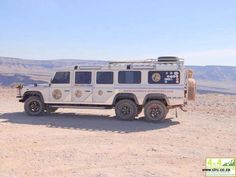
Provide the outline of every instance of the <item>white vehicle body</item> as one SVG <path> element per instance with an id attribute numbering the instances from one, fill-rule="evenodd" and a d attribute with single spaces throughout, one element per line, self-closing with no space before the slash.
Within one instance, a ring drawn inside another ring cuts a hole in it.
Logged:
<path id="1" fill-rule="evenodd" d="M 23 102 L 31 95 L 35 93 L 39 94 L 45 105 L 56 107 L 69 107 L 78 106 L 112 108 L 118 97 L 126 98 L 126 97 L 131 99 L 140 107 L 144 106 L 149 99 L 157 99 L 165 102 L 165 104 L 168 108 L 181 107 L 187 104 L 189 91 L 188 81 L 192 78 L 189 78 L 188 70 L 184 68 L 184 59 L 164 57 L 155 60 L 140 61 L 128 62 L 110 62 L 105 65 L 81 66 L 75 66 L 68 69 L 64 69 L 56 71 L 51 82 L 47 84 L 28 86 L 22 88 L 21 92 L 18 96 L 21 102 Z M 58 82 L 57 78 L 60 75 L 66 78 L 66 81 Z"/>

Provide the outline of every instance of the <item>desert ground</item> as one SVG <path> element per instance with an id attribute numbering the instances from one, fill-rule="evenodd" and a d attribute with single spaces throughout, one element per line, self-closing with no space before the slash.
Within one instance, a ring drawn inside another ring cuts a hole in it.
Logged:
<path id="1" fill-rule="evenodd" d="M 141 118 L 131 122 L 120 121 L 115 119 L 114 114 L 114 110 L 92 110 L 70 109 L 60 109 L 54 114 L 38 117 L 29 117 L 23 111 L 23 104 L 18 102 L 15 96 L 16 90 L 8 88 L 0 88 L 0 177 L 76 177 L 80 176 L 85 177 L 163 177 L 197 177 L 204 176 L 202 170 L 205 165 L 205 159 L 208 157 L 236 157 L 236 96 L 219 94 L 204 94 L 198 95 L 196 103 L 191 103 L 188 107 L 189 112 L 184 112 L 178 111 L 178 117 L 176 118 L 175 111 L 171 111 L 164 122 L 158 124 L 146 122 Z"/>

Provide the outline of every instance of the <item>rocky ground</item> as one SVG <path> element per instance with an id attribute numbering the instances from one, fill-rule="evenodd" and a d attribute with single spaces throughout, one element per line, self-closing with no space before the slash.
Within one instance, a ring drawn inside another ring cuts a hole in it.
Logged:
<path id="1" fill-rule="evenodd" d="M 130 122 L 119 121 L 114 118 L 114 110 L 90 110 L 60 109 L 55 113 L 50 115 L 38 117 L 30 117 L 24 114 L 23 109 L 23 104 L 17 102 L 15 98 L 15 90 L 9 89 L 0 89 L 0 177 L 76 177 L 80 176 L 111 177 L 144 177 L 195 177 L 204 176 L 202 170 L 205 165 L 205 159 L 208 157 L 235 157 L 236 153 L 236 96 L 214 94 L 198 95 L 196 103 L 188 106 L 189 111 L 186 113 L 178 111 L 178 118 L 175 118 L 175 111 L 170 112 L 166 120 L 158 124 L 148 123 L 141 119 Z"/>

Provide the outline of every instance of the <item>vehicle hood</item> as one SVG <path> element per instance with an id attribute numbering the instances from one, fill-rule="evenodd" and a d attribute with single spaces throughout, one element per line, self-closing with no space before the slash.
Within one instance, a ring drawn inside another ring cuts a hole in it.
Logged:
<path id="1" fill-rule="evenodd" d="M 32 90 L 39 89 L 48 88 L 49 86 L 48 82 L 47 84 L 34 84 L 23 86 L 23 90 Z"/>
<path id="2" fill-rule="evenodd" d="M 45 84 L 33 84 L 25 86 L 26 87 L 48 87 L 50 85 L 47 83 Z"/>

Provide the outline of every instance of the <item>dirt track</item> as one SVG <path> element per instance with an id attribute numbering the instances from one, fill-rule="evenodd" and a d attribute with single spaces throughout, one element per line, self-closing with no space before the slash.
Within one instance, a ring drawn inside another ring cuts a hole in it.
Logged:
<path id="1" fill-rule="evenodd" d="M 59 177 L 64 176 L 68 177 L 87 176 L 108 177 L 112 176 L 117 177 L 122 176 L 173 177 L 195 177 L 204 176 L 203 170 L 206 157 L 236 157 L 236 97 L 220 95 L 200 95 L 195 107 L 192 105 L 188 113 L 179 112 L 179 117 L 174 119 L 174 112 L 170 113 L 165 121 L 159 124 L 148 123 L 142 120 L 137 120 L 130 122 L 119 121 L 115 119 L 113 110 L 92 110 L 60 109 L 52 115 L 40 117 L 32 117 L 26 116 L 23 112 L 23 104 L 17 102 L 14 97 L 15 91 L 5 89 L 1 89 L 0 108 L 0 177 Z"/>

